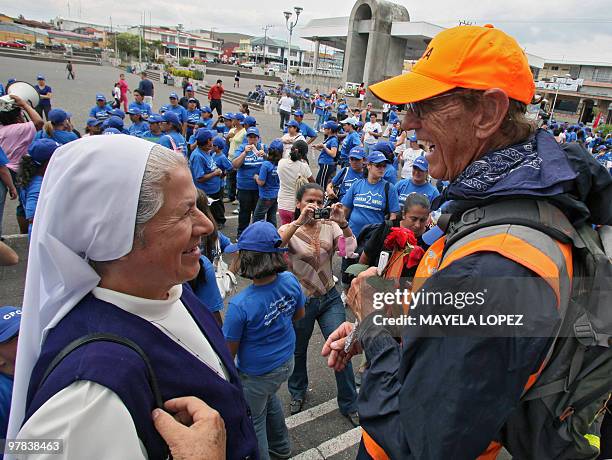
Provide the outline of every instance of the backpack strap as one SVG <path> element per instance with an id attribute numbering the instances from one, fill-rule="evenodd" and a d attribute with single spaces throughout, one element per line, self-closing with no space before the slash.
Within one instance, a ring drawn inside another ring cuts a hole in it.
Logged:
<path id="1" fill-rule="evenodd" d="M 156 407 L 164 410 L 163 399 L 159 388 L 158 381 L 152 366 L 148 357 L 139 345 L 129 339 L 112 334 L 104 333 L 93 333 L 78 338 L 71 342 L 58 353 L 48 366 L 38 386 L 40 388 L 55 368 L 71 353 L 82 346 L 95 342 L 104 341 L 119 344 L 128 347 L 138 354 L 144 362 L 147 370 L 147 378 L 155 399 L 155 403 Z"/>
<path id="2" fill-rule="evenodd" d="M 384 213 L 385 219 L 387 219 L 389 212 L 389 199 L 388 199 L 390 184 L 388 181 L 385 181 L 384 191 L 385 193 L 385 204 Z"/>

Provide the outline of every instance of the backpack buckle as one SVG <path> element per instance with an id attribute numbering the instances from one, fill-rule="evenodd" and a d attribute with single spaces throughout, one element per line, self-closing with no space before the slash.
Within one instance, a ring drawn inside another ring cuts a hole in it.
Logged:
<path id="1" fill-rule="evenodd" d="M 462 225 L 470 225 L 476 223 L 484 217 L 484 209 L 479 207 L 475 207 L 468 210 L 463 213 L 461 217 L 461 221 Z"/>
<path id="2" fill-rule="evenodd" d="M 597 336 L 595 331 L 593 328 L 591 323 L 586 316 L 585 314 L 578 318 L 574 324 L 574 331 L 576 338 L 578 342 L 585 346 L 593 346 L 597 344 Z"/>

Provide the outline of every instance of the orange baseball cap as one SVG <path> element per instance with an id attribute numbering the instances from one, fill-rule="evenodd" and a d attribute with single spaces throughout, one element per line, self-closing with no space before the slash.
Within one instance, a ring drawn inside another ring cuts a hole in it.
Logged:
<path id="1" fill-rule="evenodd" d="M 482 90 L 497 88 L 504 90 L 510 98 L 529 104 L 535 94 L 535 86 L 526 55 L 514 38 L 489 24 L 482 26 L 459 26 L 442 31 L 433 38 L 422 57 L 414 65 L 412 71 L 372 85 L 368 88 L 374 95 L 383 101 L 401 104 L 423 100 L 458 87 Z"/>

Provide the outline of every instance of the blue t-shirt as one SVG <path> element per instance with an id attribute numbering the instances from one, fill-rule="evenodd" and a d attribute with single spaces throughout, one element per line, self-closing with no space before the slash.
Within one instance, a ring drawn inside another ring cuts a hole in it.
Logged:
<path id="1" fill-rule="evenodd" d="M 364 178 L 364 172 L 358 173 L 349 166 L 343 168 L 333 177 L 332 182 L 333 186 L 339 187 L 339 194 L 338 198 L 341 200 L 351 186 L 357 181 Z"/>
<path id="2" fill-rule="evenodd" d="M 351 210 L 349 224 L 354 235 L 358 237 L 360 232 L 365 225 L 375 223 L 383 223 L 385 218 L 384 212 L 386 203 L 385 192 L 385 187 L 386 181 L 380 180 L 374 185 L 370 184 L 367 179 L 361 179 L 352 185 L 342 199 L 342 204 Z M 400 210 L 397 191 L 393 184 L 389 184 L 388 195 L 388 209 L 390 213 L 398 213 Z"/>
<path id="3" fill-rule="evenodd" d="M 129 104 L 128 109 L 130 110 L 134 108 L 138 108 L 141 112 L 141 113 L 145 119 L 146 118 L 152 114 L 152 110 L 150 105 L 146 103 L 143 102 L 139 103 L 135 101 L 134 101 Z"/>
<path id="4" fill-rule="evenodd" d="M 75 140 L 79 138 L 74 132 L 70 131 L 62 131 L 54 130 L 53 136 L 49 136 L 44 130 L 40 130 L 35 135 L 34 139 L 43 139 L 48 138 L 52 139 L 58 143 L 62 145 Z"/>
<path id="5" fill-rule="evenodd" d="M 158 135 L 153 134 L 151 131 L 145 131 L 147 132 L 143 133 L 141 137 L 146 140 L 155 143 L 161 143 L 159 142 L 161 138 L 162 137 L 166 135 L 162 132 Z"/>
<path id="6" fill-rule="evenodd" d="M 25 215 L 26 219 L 31 220 L 34 218 L 36 208 L 43 180 L 43 176 L 37 175 L 32 178 L 25 190 L 25 200 L 23 200 L 25 207 Z"/>
<path id="7" fill-rule="evenodd" d="M 318 164 L 335 164 L 335 158 L 332 158 L 325 150 L 321 150 L 318 160 Z M 334 148 L 338 148 L 339 144 L 338 140 L 336 136 L 330 136 L 324 141 L 324 145 L 330 150 Z M 338 152 L 335 153 L 338 155 Z"/>
<path id="8" fill-rule="evenodd" d="M 0 146 L 0 166 L 4 166 L 8 164 L 9 162 L 9 160 L 6 154 L 2 148 Z"/>
<path id="9" fill-rule="evenodd" d="M 128 129 L 129 134 L 133 136 L 139 137 L 143 137 L 145 133 L 149 132 L 149 126 L 147 122 L 141 121 L 142 122 L 132 124 Z"/>
<path id="10" fill-rule="evenodd" d="M 230 128 L 229 128 L 223 124 L 218 124 L 215 129 L 216 129 L 217 133 L 224 135 L 229 132 Z"/>
<path id="11" fill-rule="evenodd" d="M 186 140 L 180 133 L 175 131 L 170 132 L 165 134 L 160 137 L 158 143 L 163 146 L 172 150 L 175 150 L 175 145 L 178 152 L 182 152 L 185 156 L 187 153 Z M 172 142 L 174 142 L 174 146 L 173 146 Z"/>
<path id="12" fill-rule="evenodd" d="M 207 307 L 210 312 L 215 312 L 223 310 L 224 306 L 224 303 L 217 285 L 214 266 L 208 258 L 203 255 L 200 256 L 201 268 L 204 272 L 204 282 L 199 284 L 194 291 L 195 294 L 202 303 Z"/>
<path id="13" fill-rule="evenodd" d="M 189 164 L 195 186 L 209 195 L 219 192 L 221 185 L 221 176 L 214 176 L 205 182 L 198 182 L 198 179 L 218 169 L 216 162 L 210 152 L 205 152 L 198 147 L 192 152 L 189 160 Z"/>
<path id="14" fill-rule="evenodd" d="M 295 335 L 292 319 L 296 311 L 304 308 L 306 298 L 296 277 L 291 272 L 282 272 L 269 284 L 258 286 L 252 284 L 230 299 L 223 325 L 223 332 L 227 341 L 240 341 L 236 365 L 239 370 L 250 375 L 262 375 L 272 371 L 292 357 L 295 347 Z"/>
<path id="15" fill-rule="evenodd" d="M 343 103 L 338 105 L 337 110 L 338 115 L 345 115 L 348 109 L 348 105 Z"/>
<path id="16" fill-rule="evenodd" d="M 300 122 L 300 133 L 306 138 L 318 137 L 317 136 L 317 134 L 315 130 L 304 122 Z"/>
<path id="17" fill-rule="evenodd" d="M 206 129 L 212 129 L 213 123 L 214 125 L 214 121 L 212 118 L 206 119 L 201 118 L 200 123 L 203 123 L 203 125 L 199 125 L 202 127 Z M 246 139 L 246 136 L 245 137 Z"/>
<path id="18" fill-rule="evenodd" d="M 388 163 L 387 163 L 383 177 L 383 179 L 393 184 L 397 184 L 397 170 L 392 164 Z"/>
<path id="19" fill-rule="evenodd" d="M 236 180 L 238 190 L 258 190 L 259 188 L 254 178 L 254 175 L 259 173 L 261 166 L 264 161 L 263 157 L 258 156 L 256 152 L 250 151 L 246 156 L 242 165 L 237 169 Z M 246 145 L 242 144 L 235 150 L 234 158 L 236 158 L 244 152 Z"/>
<path id="20" fill-rule="evenodd" d="M 326 108 L 326 104 L 324 100 L 320 99 L 316 102 L 315 107 L 315 114 L 318 115 L 324 115 L 325 113 Z"/>
<path id="21" fill-rule="evenodd" d="M 348 162 L 348 156 L 352 148 L 357 147 L 361 145 L 361 139 L 359 133 L 356 131 L 352 131 L 351 133 L 347 134 L 342 143 L 340 151 L 340 160 L 343 162 Z"/>
<path id="22" fill-rule="evenodd" d="M 220 152 L 220 153 L 214 155 L 214 159 L 217 165 L 221 170 L 225 172 L 231 170 L 233 167 L 232 163 L 228 158 L 227 156 L 222 153 L 224 152 Z"/>
<path id="23" fill-rule="evenodd" d="M 401 206 L 403 207 L 406 197 L 411 193 L 415 192 L 424 195 L 428 198 L 430 203 L 440 194 L 436 187 L 428 182 L 422 185 L 414 185 L 411 178 L 406 178 L 398 182 L 396 186 Z"/>
<path id="24" fill-rule="evenodd" d="M 8 425 L 12 394 L 13 386 L 13 379 L 12 377 L 0 372 L 0 439 L 5 439 L 6 437 Z"/>
<path id="25" fill-rule="evenodd" d="M 37 84 L 35 88 L 38 94 L 41 95 L 48 95 L 46 94 L 52 93 L 52 89 L 50 86 L 46 85 L 41 89 Z M 50 108 L 51 106 L 51 100 L 47 98 L 40 98 L 39 101 L 39 106 L 42 107 L 46 107 Z"/>
<path id="26" fill-rule="evenodd" d="M 183 123 L 187 122 L 188 114 L 187 116 L 187 111 L 183 106 L 179 105 L 175 106 L 170 105 L 166 106 L 167 110 L 175 113 L 178 117 L 180 122 Z"/>
<path id="27" fill-rule="evenodd" d="M 280 184 L 276 165 L 267 160 L 263 162 L 260 168 L 259 174 L 259 179 L 265 182 L 264 186 L 259 186 L 259 198 L 268 200 L 277 198 L 280 186 Z"/>
<path id="28" fill-rule="evenodd" d="M 395 110 L 391 110 L 389 113 L 388 117 L 388 121 L 391 125 L 392 124 L 396 121 L 399 120 L 399 117 L 396 111 Z"/>
<path id="29" fill-rule="evenodd" d="M 394 143 L 398 140 L 397 139 L 399 133 L 399 129 L 394 127 L 390 129 L 389 134 L 389 141 Z"/>
<path id="30" fill-rule="evenodd" d="M 187 109 L 187 119 L 189 123 L 196 123 L 200 120 L 201 114 L 201 110 L 197 108 L 191 111 Z M 204 121 L 209 121 L 207 120 L 201 120 Z M 205 127 L 209 127 L 205 126 L 203 127 Z"/>
<path id="31" fill-rule="evenodd" d="M 3 84 L 1 82 L 0 85 L 0 96 L 2 96 L 6 94 L 5 88 Z"/>
<path id="32" fill-rule="evenodd" d="M 97 114 L 100 113 L 108 113 L 110 109 L 105 105 L 106 106 L 102 107 L 95 105 L 96 106 L 92 107 L 89 113 L 89 117 L 93 118 L 97 118 Z"/>

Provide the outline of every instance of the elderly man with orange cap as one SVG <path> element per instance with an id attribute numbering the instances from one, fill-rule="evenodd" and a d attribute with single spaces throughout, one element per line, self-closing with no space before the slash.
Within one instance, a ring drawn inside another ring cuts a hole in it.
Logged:
<path id="1" fill-rule="evenodd" d="M 535 93 L 534 82 L 525 53 L 513 38 L 490 25 L 454 27 L 437 34 L 411 72 L 370 86 L 371 93 L 385 102 L 408 105 L 402 129 L 414 130 L 419 140 L 436 146 L 426 154 L 431 176 L 451 183 L 433 204 L 443 215 L 423 239 L 429 246 L 420 262 L 410 291 L 383 292 L 389 280 L 375 280 L 376 266 L 361 273 L 353 282 L 347 300 L 359 322 L 342 324 L 327 340 L 322 351 L 330 366 L 340 371 L 354 354 L 364 352 L 367 363 L 357 404 L 363 432 L 358 459 L 494 459 L 504 446 L 516 459 L 596 458 L 605 443 L 599 425 L 612 387 L 610 341 L 610 324 L 590 312 L 577 291 L 586 292 L 581 277 L 584 264 L 577 247 L 588 248 L 594 225 L 612 225 L 612 178 L 576 143 L 562 149 L 548 132 L 536 129 L 524 116 Z M 404 254 L 413 247 L 396 239 L 384 243 L 392 254 L 382 276 L 388 278 L 395 254 Z"/>

